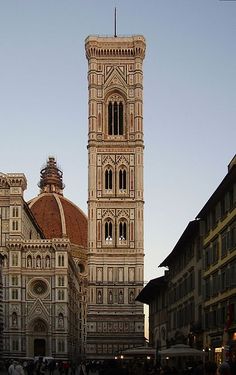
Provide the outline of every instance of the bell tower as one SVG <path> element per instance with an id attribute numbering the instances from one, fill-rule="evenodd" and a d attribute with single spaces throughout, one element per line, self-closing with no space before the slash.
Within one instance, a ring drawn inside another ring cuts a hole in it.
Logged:
<path id="1" fill-rule="evenodd" d="M 118 353 L 130 347 L 144 345 L 144 319 L 143 306 L 135 300 L 143 286 L 144 250 L 143 215 L 144 204 L 143 189 L 143 152 L 144 148 L 143 133 L 143 62 L 145 55 L 145 40 L 143 36 L 137 35 L 128 37 L 115 37 L 89 36 L 85 42 L 86 55 L 88 62 L 88 93 L 89 97 L 88 124 L 88 255 L 89 281 L 88 316 L 87 357 L 93 359 L 113 358 Z"/>

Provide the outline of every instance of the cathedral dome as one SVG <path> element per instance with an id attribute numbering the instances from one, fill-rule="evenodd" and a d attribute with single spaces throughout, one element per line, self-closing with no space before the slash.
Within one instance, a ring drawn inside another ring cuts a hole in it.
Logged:
<path id="1" fill-rule="evenodd" d="M 63 194 L 64 185 L 62 179 L 63 172 L 58 167 L 54 157 L 49 157 L 46 166 L 41 171 L 39 186 L 40 188 L 40 194 L 29 202 L 29 206 L 39 225 L 43 231 L 46 238 L 50 239 L 53 238 L 69 238 L 72 244 L 78 245 L 84 248 L 87 248 L 87 218 L 83 211 L 69 200 L 64 197 Z"/>

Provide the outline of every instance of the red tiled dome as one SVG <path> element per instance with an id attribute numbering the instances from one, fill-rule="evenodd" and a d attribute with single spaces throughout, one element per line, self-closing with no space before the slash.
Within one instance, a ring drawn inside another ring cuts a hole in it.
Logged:
<path id="1" fill-rule="evenodd" d="M 43 193 L 29 202 L 29 206 L 39 225 L 43 231 L 46 238 L 58 238 L 67 237 L 70 239 L 71 243 L 79 245 L 85 248 L 87 247 L 87 217 L 79 208 L 70 201 L 57 193 Z"/>
<path id="2" fill-rule="evenodd" d="M 55 159 L 53 157 L 49 157 L 46 166 L 41 171 L 41 178 L 39 184 L 41 190 L 40 194 L 29 202 L 29 206 L 39 225 L 44 233 L 45 237 L 49 239 L 54 238 L 59 238 L 68 237 L 72 243 L 87 248 L 87 217 L 80 208 L 64 197 L 62 191 L 64 187 L 62 179 L 62 173 L 57 166 Z"/>

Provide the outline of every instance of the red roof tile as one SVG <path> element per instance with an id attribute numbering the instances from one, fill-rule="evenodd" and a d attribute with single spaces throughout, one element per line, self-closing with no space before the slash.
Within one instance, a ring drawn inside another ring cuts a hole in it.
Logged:
<path id="1" fill-rule="evenodd" d="M 29 206 L 39 225 L 42 229 L 46 238 L 61 238 L 66 236 L 70 239 L 71 243 L 79 245 L 87 249 L 87 217 L 80 208 L 75 205 L 70 201 L 61 195 L 53 193 L 43 193 L 29 202 Z"/>

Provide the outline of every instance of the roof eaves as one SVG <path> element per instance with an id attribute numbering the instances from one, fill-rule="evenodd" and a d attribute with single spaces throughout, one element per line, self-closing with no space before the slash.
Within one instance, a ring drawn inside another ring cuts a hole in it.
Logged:
<path id="1" fill-rule="evenodd" d="M 229 170 L 227 174 L 214 192 L 210 197 L 206 203 L 196 217 L 196 219 L 202 219 L 212 207 L 219 199 L 220 197 L 231 183 L 236 181 L 236 164 L 233 164 Z"/>
<path id="2" fill-rule="evenodd" d="M 171 260 L 176 254 L 177 252 L 181 251 L 182 248 L 185 243 L 189 242 L 189 239 L 193 238 L 193 235 L 198 232 L 197 231 L 199 224 L 199 220 L 197 219 L 194 220 L 189 222 L 187 226 L 176 244 L 171 252 L 165 259 L 158 267 L 168 267 Z"/>

